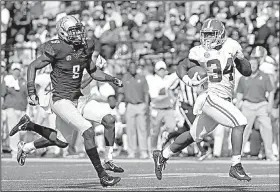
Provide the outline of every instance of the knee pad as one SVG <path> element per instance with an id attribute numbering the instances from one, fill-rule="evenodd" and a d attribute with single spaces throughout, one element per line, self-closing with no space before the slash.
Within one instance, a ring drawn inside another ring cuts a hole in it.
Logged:
<path id="1" fill-rule="evenodd" d="M 89 139 L 93 139 L 95 135 L 95 132 L 93 127 L 90 127 L 90 128 L 84 131 L 82 135 L 84 138 L 84 139 L 88 140 Z"/>
<path id="2" fill-rule="evenodd" d="M 110 114 L 106 115 L 102 118 L 101 124 L 106 128 L 104 129 L 110 129 L 115 127 L 115 121 L 116 121 L 114 116 Z"/>

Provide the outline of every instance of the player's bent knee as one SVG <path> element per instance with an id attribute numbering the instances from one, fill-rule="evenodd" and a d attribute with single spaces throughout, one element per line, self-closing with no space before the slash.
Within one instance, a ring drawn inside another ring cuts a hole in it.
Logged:
<path id="1" fill-rule="evenodd" d="M 83 136 L 85 140 L 93 139 L 95 135 L 95 132 L 93 127 L 91 127 L 89 128 L 82 133 L 82 137 Z"/>
<path id="2" fill-rule="evenodd" d="M 115 121 L 116 121 L 114 116 L 110 114 L 106 115 L 102 118 L 101 124 L 106 128 L 104 129 L 111 129 L 115 127 Z"/>

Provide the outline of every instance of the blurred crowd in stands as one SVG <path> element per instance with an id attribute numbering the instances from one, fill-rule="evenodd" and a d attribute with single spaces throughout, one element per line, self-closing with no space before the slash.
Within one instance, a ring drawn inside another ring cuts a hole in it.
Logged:
<path id="1" fill-rule="evenodd" d="M 160 2 L 152 1 L 145 2 L 135 1 L 43 1 L 1 1 L 1 88 L 9 91 L 1 91 L 2 111 L 1 117 L 2 143 L 2 152 L 13 152 L 17 142 L 8 136 L 8 131 L 26 111 L 38 124 L 43 123 L 47 126 L 54 127 L 54 114 L 50 115 L 38 108 L 28 106 L 25 87 L 26 83 L 26 71 L 28 64 L 40 54 L 40 47 L 46 41 L 57 38 L 55 25 L 60 18 L 68 14 L 77 16 L 85 26 L 89 44 L 99 51 L 101 55 L 106 61 L 103 67 L 106 72 L 129 81 L 129 74 L 139 74 L 139 81 L 147 85 L 147 89 L 137 89 L 138 95 L 128 94 L 130 87 L 125 87 L 121 91 L 105 83 L 92 82 L 92 87 L 89 91 L 93 98 L 107 105 L 107 99 L 116 104 L 117 126 L 117 133 L 116 156 L 123 152 L 130 157 L 136 157 L 138 150 L 141 158 L 148 158 L 150 149 L 160 147 L 160 141 L 164 136 L 164 128 L 176 129 L 192 123 L 192 115 L 185 116 L 179 106 L 180 99 L 184 100 L 187 96 L 188 105 L 192 105 L 196 97 L 195 91 L 181 84 L 174 73 L 179 60 L 187 56 L 190 48 L 200 44 L 199 33 L 203 21 L 210 17 L 220 19 L 225 25 L 228 36 L 238 41 L 243 48 L 245 57 L 249 58 L 254 47 L 261 46 L 265 48 L 268 55 L 273 61 L 265 66 L 263 71 L 271 76 L 275 100 L 274 112 L 271 116 L 274 136 L 279 137 L 279 84 L 278 80 L 279 56 L 279 1 L 215 1 L 181 2 L 171 1 Z M 223 127 L 199 145 L 213 149 L 212 155 L 217 157 L 230 155 L 230 143 L 229 134 L 230 130 Z M 47 151 L 39 149 L 38 155 L 53 154 L 57 156 L 79 153 L 83 154 L 82 141 L 77 133 L 76 138 L 67 151 L 63 151 L 51 146 Z M 246 154 L 263 158 L 262 142 L 258 126 L 254 126 L 250 139 L 251 149 L 246 148 Z M 50 71 L 44 69 L 38 82 L 38 88 L 42 87 L 47 88 L 49 82 L 48 75 Z M 199 155 L 199 150 L 195 146 L 184 150 L 181 154 L 191 156 Z M 31 141 L 38 135 L 27 132 L 20 135 L 20 140 Z M 104 150 L 102 131 L 96 135 L 100 153 Z M 279 139 L 272 137 L 274 155 L 278 156 Z M 164 100 L 157 99 L 163 95 L 168 95 L 167 99 L 172 100 L 167 107 Z M 134 108 L 128 104 L 144 104 L 142 110 L 138 107 Z M 170 95 L 165 90 L 166 85 L 172 90 Z M 135 118 L 141 114 L 143 119 Z M 145 99 L 146 93 L 150 100 Z M 126 110 L 130 111 L 128 116 Z M 219 144 L 215 145 L 219 140 Z"/>

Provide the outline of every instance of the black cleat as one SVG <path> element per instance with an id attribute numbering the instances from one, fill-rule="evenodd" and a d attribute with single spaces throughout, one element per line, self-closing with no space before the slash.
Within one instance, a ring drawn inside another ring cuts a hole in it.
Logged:
<path id="1" fill-rule="evenodd" d="M 59 147 L 62 148 L 66 148 L 69 144 L 60 140 L 61 139 L 57 139 L 53 142 Z"/>
<path id="2" fill-rule="evenodd" d="M 26 115 L 24 115 L 17 124 L 10 132 L 9 135 L 12 136 L 16 134 L 17 132 L 21 131 L 25 131 L 26 129 L 26 125 L 30 122 L 30 118 Z"/>
<path id="3" fill-rule="evenodd" d="M 108 161 L 106 162 L 105 162 L 103 166 L 105 170 L 107 170 L 120 173 L 125 171 L 124 170 L 124 169 L 118 166 L 112 161 Z"/>
<path id="4" fill-rule="evenodd" d="M 17 161 L 20 166 L 23 166 L 25 164 L 25 160 L 28 154 L 29 153 L 24 152 L 23 149 L 23 148 L 25 144 L 23 141 L 20 141 L 18 144 L 18 150 L 17 157 Z"/>
<path id="5" fill-rule="evenodd" d="M 229 176 L 238 180 L 243 181 L 248 181 L 248 183 L 251 179 L 245 172 L 245 171 L 242 166 L 241 163 L 236 164 L 235 166 L 231 166 L 229 173 Z"/>
<path id="6" fill-rule="evenodd" d="M 156 151 L 153 151 L 153 157 L 155 165 L 155 173 L 158 180 L 161 180 L 162 178 L 162 170 L 165 169 L 165 166 L 167 159 L 164 158 L 162 154 L 162 151 L 158 150 L 154 150 Z"/>
<path id="7" fill-rule="evenodd" d="M 107 174 L 106 175 L 100 178 L 100 182 L 103 187 L 112 186 L 113 186 L 118 183 L 121 179 L 120 177 L 113 177 Z"/>

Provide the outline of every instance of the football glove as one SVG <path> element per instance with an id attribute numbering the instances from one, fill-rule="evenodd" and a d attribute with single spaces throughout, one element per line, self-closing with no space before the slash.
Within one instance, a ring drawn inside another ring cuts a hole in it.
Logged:
<path id="1" fill-rule="evenodd" d="M 123 87 L 123 84 L 121 80 L 115 77 L 114 76 L 113 83 L 113 84 L 119 87 Z"/>
<path id="2" fill-rule="evenodd" d="M 39 97 L 35 94 L 31 95 L 28 97 L 28 103 L 33 106 L 39 105 Z"/>
<path id="3" fill-rule="evenodd" d="M 189 86 L 194 87 L 196 87 L 201 85 L 207 81 L 208 79 L 208 77 L 204 77 L 203 79 L 200 79 L 197 72 L 196 72 L 191 80 L 188 75 L 185 75 L 183 78 L 183 82 Z"/>

